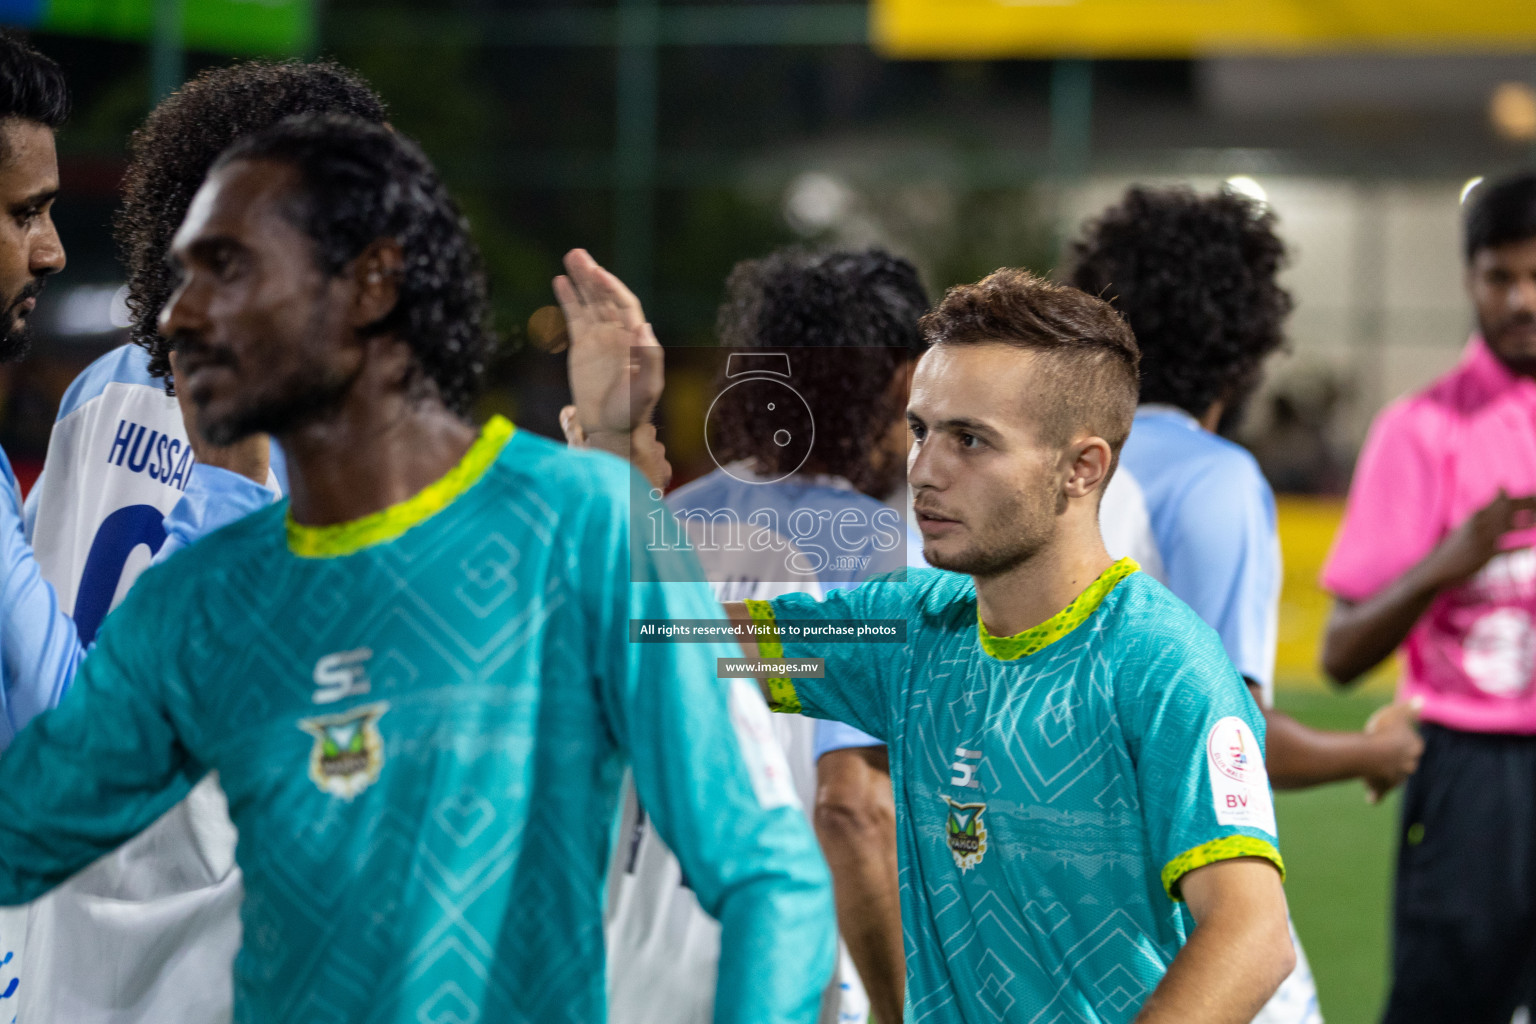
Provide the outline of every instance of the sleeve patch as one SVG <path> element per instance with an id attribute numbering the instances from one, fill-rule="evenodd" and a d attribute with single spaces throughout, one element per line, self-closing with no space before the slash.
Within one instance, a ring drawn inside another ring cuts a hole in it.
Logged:
<path id="1" fill-rule="evenodd" d="M 1217 821 L 1220 825 L 1253 827 L 1274 836 L 1278 834 L 1273 804 L 1261 747 L 1249 725 L 1238 716 L 1228 716 L 1219 720 L 1209 732 L 1206 745 L 1212 800 Z"/>
<path id="2" fill-rule="evenodd" d="M 769 713 L 756 686 L 743 680 L 734 680 L 730 686 L 729 709 L 731 721 L 747 772 L 760 806 L 764 809 L 783 807 L 801 807 L 785 754 L 774 736 Z"/>

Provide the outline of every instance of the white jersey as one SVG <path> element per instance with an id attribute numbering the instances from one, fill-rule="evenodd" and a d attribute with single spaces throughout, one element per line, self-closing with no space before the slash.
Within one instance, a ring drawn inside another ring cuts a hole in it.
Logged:
<path id="1" fill-rule="evenodd" d="M 911 536 L 900 512 L 862 494 L 841 478 L 796 476 L 777 482 L 760 481 L 741 463 L 710 474 L 670 495 L 667 503 L 684 524 L 718 600 L 766 599 L 795 591 L 821 597 L 827 589 L 852 586 L 876 573 L 921 564 L 921 542 Z M 710 1024 L 713 1013 L 720 930 L 694 897 L 676 859 L 649 826 L 631 785 L 626 785 L 609 882 L 606 928 L 610 1024 Z M 817 782 L 816 761 L 827 750 L 880 744 L 877 740 L 840 723 L 821 722 L 796 715 L 773 715 L 774 734 L 785 755 L 797 795 L 808 816 L 814 805 Z M 868 998 L 845 947 L 840 943 L 838 967 L 824 995 L 818 1024 L 868 1024 Z M 813 523 L 826 524 L 843 512 L 863 516 L 865 526 L 835 535 L 830 528 L 796 529 Z M 785 571 L 787 562 L 803 567 Z M 809 510 L 809 519 L 792 519 Z"/>
<path id="2" fill-rule="evenodd" d="M 28 1024 L 132 1024 L 173 1021 L 183 1024 L 209 1024 L 230 1020 L 232 1008 L 231 963 L 240 943 L 241 878 L 234 862 L 236 834 L 216 779 L 208 777 L 150 828 L 25 909 L 25 946 L 10 945 L 18 965 L 17 1016 Z M 88 646 L 101 621 L 157 553 L 168 548 L 166 520 L 192 479 L 194 461 L 178 405 L 147 372 L 147 352 L 124 345 L 89 366 L 66 392 L 49 443 L 44 469 L 26 504 L 28 530 L 40 568 Z M 0 922 L 14 944 L 17 914 Z"/>

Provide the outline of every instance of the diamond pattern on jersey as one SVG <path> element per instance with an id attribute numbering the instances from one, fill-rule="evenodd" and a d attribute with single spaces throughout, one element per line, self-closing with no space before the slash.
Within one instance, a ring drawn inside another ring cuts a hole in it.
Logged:
<path id="1" fill-rule="evenodd" d="M 1178 853 L 1228 834 L 1272 844 L 1273 837 L 1215 822 L 1205 752 L 1206 731 L 1224 715 L 1238 715 L 1261 731 L 1257 712 L 1212 632 L 1161 586 L 1142 574 L 1122 575 L 1092 612 L 1042 646 L 991 656 L 978 639 L 974 590 L 964 577 L 919 570 L 907 587 L 865 588 L 850 595 L 838 614 L 875 618 L 904 613 L 908 620 L 907 670 L 889 683 L 894 716 L 891 762 L 895 789 L 912 1021 L 922 1024 L 1045 1024 L 1115 1024 L 1132 1020 L 1185 940 L 1191 921 L 1163 891 L 1159 872 Z M 831 692 L 837 658 L 845 659 L 847 679 L 882 678 L 893 658 L 873 644 L 846 653 L 786 642 L 786 657 L 827 656 L 829 681 L 794 680 L 794 690 L 812 711 L 852 698 L 855 691 Z M 956 806 L 985 805 L 986 853 L 962 865 L 953 857 L 945 822 Z M 817 607 L 797 597 L 774 601 L 778 618 L 809 618 Z"/>

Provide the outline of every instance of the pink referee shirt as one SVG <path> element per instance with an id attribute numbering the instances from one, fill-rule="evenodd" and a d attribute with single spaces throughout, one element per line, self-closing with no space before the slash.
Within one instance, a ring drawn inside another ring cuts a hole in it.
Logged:
<path id="1" fill-rule="evenodd" d="M 1536 494 L 1536 381 L 1511 374 L 1474 334 L 1458 367 L 1426 389 L 1392 404 L 1373 422 L 1352 482 L 1344 519 L 1322 573 L 1322 586 L 1343 599 L 1358 601 L 1372 596 L 1423 558 L 1450 532 L 1503 489 L 1512 496 Z M 1510 535 L 1506 549 L 1469 582 L 1441 593 L 1409 634 L 1403 648 L 1405 668 L 1399 696 L 1424 698 L 1423 720 L 1471 732 L 1536 734 L 1536 552 L 1518 546 L 1536 543 L 1536 529 Z"/>

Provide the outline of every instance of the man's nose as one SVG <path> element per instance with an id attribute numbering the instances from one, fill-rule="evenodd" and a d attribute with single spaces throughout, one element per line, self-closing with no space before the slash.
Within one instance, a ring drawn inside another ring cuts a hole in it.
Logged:
<path id="1" fill-rule="evenodd" d="M 158 334 L 173 340 L 178 334 L 196 332 L 205 325 L 204 309 L 195 290 L 188 281 L 184 281 L 175 290 L 162 308 L 157 318 Z"/>
<path id="2" fill-rule="evenodd" d="M 909 450 L 907 465 L 907 480 L 909 488 L 913 491 L 926 487 L 937 487 L 935 476 L 935 453 L 932 445 L 913 443 Z"/>
<path id="3" fill-rule="evenodd" d="M 1532 315 L 1536 315 L 1536 274 L 1524 276 L 1511 291 L 1509 302 L 1511 312 L 1521 312 Z"/>
<path id="4" fill-rule="evenodd" d="M 65 251 L 53 221 L 50 216 L 45 218 L 29 254 L 29 269 L 34 276 L 41 277 L 57 273 L 64 269 L 66 262 Z"/>

